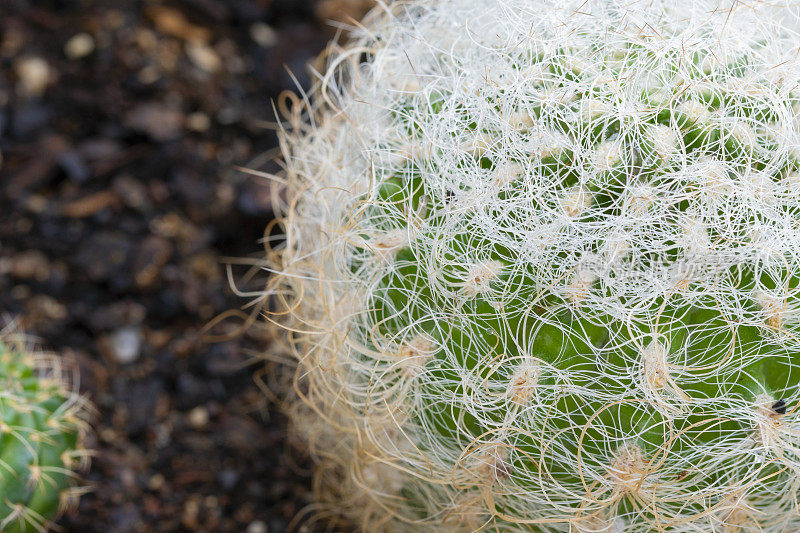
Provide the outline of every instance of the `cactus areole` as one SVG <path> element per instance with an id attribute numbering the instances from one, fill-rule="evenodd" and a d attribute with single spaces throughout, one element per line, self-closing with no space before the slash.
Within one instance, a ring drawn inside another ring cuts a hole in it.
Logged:
<path id="1" fill-rule="evenodd" d="M 800 85 L 799 36 L 757 5 L 703 1 L 428 0 L 382 5 L 364 21 L 349 44 L 330 53 L 330 67 L 303 106 L 298 98 L 283 136 L 286 242 L 272 254 L 272 318 L 284 325 L 297 360 L 295 426 L 316 459 L 318 496 L 365 531 L 772 532 L 800 531 Z"/>

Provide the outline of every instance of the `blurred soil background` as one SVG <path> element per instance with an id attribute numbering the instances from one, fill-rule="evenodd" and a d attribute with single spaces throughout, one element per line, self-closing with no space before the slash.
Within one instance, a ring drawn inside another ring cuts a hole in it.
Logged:
<path id="1" fill-rule="evenodd" d="M 67 532 L 229 531 L 259 533 L 285 531 L 299 510 L 310 503 L 310 479 L 304 459 L 286 442 L 286 422 L 252 377 L 263 365 L 252 358 L 267 349 L 269 339 L 240 335 L 223 343 L 204 343 L 204 327 L 223 312 L 245 304 L 228 286 L 225 257 L 258 257 L 264 229 L 272 218 L 269 183 L 236 170 L 238 165 L 274 172 L 276 136 L 267 124 L 274 121 L 271 102 L 285 89 L 296 89 L 287 67 L 305 88 L 312 82 L 306 65 L 337 31 L 328 20 L 362 16 L 370 0 L 1 0 L 0 17 L 0 321 L 14 321 L 43 345 L 77 364 L 81 371 L 80 388 L 97 406 L 96 433 L 90 441 L 97 451 L 87 477 L 94 487 L 75 513 L 62 521 Z M 229 320 L 214 328 L 214 333 L 232 333 L 241 321 Z M 233 269 L 234 277 L 245 276 L 242 267 Z"/>

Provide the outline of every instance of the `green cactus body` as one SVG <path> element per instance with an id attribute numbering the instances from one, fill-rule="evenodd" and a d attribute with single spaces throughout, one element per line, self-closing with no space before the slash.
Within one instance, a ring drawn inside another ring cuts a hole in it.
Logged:
<path id="1" fill-rule="evenodd" d="M 589 2 L 569 7 L 534 1 L 537 15 L 528 13 L 531 3 L 501 2 L 495 12 L 479 0 L 401 4 L 391 15 L 377 15 L 352 50 L 370 50 L 371 60 L 348 71 L 339 64 L 325 80 L 340 109 L 323 110 L 315 127 L 286 139 L 289 186 L 296 195 L 287 209 L 287 237 L 273 291 L 297 297 L 287 302 L 292 345 L 301 364 L 299 389 L 316 414 L 305 423 L 299 408 L 295 418 L 321 464 L 321 479 L 335 479 L 337 503 L 366 530 L 638 531 L 789 531 L 800 528 L 800 421 L 796 415 L 800 377 L 800 253 L 800 67 L 791 55 L 793 34 L 751 10 L 713 13 L 714 3 L 682 1 L 642 5 Z"/>
<path id="2" fill-rule="evenodd" d="M 87 453 L 80 446 L 85 424 L 81 418 L 85 411 L 80 398 L 65 388 L 62 375 L 54 360 L 41 354 L 33 354 L 5 342 L 0 342 L 0 531 L 7 533 L 45 531 L 64 508 L 74 501 L 81 491 L 77 486 L 76 469 L 86 463 Z"/>

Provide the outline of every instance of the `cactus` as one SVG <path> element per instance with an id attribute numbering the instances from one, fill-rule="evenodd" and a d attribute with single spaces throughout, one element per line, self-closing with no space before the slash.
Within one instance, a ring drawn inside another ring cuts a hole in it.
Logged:
<path id="1" fill-rule="evenodd" d="M 272 318 L 288 329 L 287 345 L 298 361 L 292 417 L 316 461 L 318 498 L 365 531 L 385 531 L 779 532 L 800 530 L 800 114 L 798 35 L 753 3 L 726 8 L 708 0 L 602 1 L 431 0 L 382 5 L 367 17 L 350 44 L 331 53 L 330 66 L 309 99 L 295 99 L 283 137 L 286 240 L 270 254 Z"/>
<path id="2" fill-rule="evenodd" d="M 83 399 L 66 388 L 64 376 L 58 360 L 45 354 L 32 352 L 24 348 L 24 344 L 4 336 L 0 343 L 0 531 L 6 533 L 45 532 L 61 512 L 75 503 L 84 490 L 77 482 L 77 471 L 87 465 L 88 452 L 80 447 L 86 426 L 85 417 L 87 411 Z"/>

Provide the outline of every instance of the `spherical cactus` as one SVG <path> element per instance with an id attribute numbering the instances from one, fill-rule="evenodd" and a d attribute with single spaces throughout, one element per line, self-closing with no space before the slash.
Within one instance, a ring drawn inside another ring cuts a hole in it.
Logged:
<path id="1" fill-rule="evenodd" d="M 380 5 L 355 32 L 352 43 L 331 53 L 330 66 L 309 98 L 296 100 L 282 144 L 286 163 L 285 243 L 272 254 L 273 316 L 289 330 L 288 343 L 297 358 L 295 424 L 316 459 L 318 494 L 365 531 L 520 531 L 603 532 L 800 531 L 800 68 L 797 35 L 755 4 L 691 1 L 429 0 Z"/>
<path id="2" fill-rule="evenodd" d="M 29 533 L 46 531 L 61 512 L 75 502 L 83 490 L 77 482 L 77 471 L 87 464 L 88 452 L 80 447 L 86 426 L 85 417 L 87 412 L 85 403 L 81 397 L 66 388 L 63 373 L 58 361 L 51 356 L 26 350 L 23 343 L 3 338 L 0 342 L 0 531 L 7 533 Z"/>

